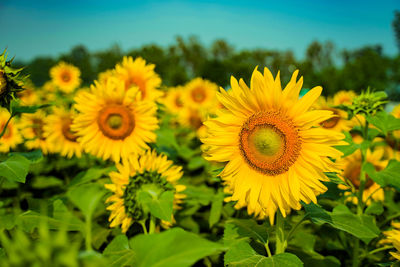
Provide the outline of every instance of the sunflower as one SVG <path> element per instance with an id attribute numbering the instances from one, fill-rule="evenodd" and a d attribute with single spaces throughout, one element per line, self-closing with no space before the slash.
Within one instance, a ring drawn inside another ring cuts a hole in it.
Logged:
<path id="1" fill-rule="evenodd" d="M 347 105 L 351 105 L 353 100 L 357 95 L 354 91 L 349 91 L 343 90 L 336 93 L 333 98 L 333 105 L 340 105 L 342 104 Z"/>
<path id="2" fill-rule="evenodd" d="M 64 62 L 60 62 L 55 66 L 50 69 L 50 75 L 52 79 L 52 81 L 62 92 L 66 93 L 70 93 L 74 91 L 79 86 L 81 82 L 80 77 L 80 70 L 76 67 L 70 64 Z"/>
<path id="3" fill-rule="evenodd" d="M 165 191 L 170 190 L 174 191 L 174 197 L 173 208 L 177 210 L 185 195 L 181 193 L 187 188 L 183 185 L 178 184 L 178 180 L 183 176 L 182 167 L 174 166 L 172 161 L 168 160 L 166 156 L 162 155 L 157 155 L 155 151 L 148 150 L 139 157 L 130 157 L 128 161 L 123 165 L 117 164 L 118 172 L 111 172 L 110 176 L 112 183 L 104 186 L 114 193 L 105 201 L 112 204 L 106 208 L 111 211 L 109 219 L 111 222 L 110 227 L 115 227 L 121 224 L 122 232 L 126 233 L 132 223 L 146 218 L 141 204 L 137 199 L 140 191 L 150 187 L 154 193 L 160 194 Z"/>
<path id="4" fill-rule="evenodd" d="M 319 123 L 333 117 L 334 113 L 329 110 L 309 110 L 321 93 L 322 87 L 315 87 L 299 100 L 299 94 L 303 81 L 302 77 L 297 81 L 298 71 L 295 71 L 288 85 L 282 91 L 279 73 L 275 79 L 266 67 L 262 75 L 256 68 L 252 75 L 250 89 L 243 80 L 238 81 L 232 77 L 231 82 L 232 91 L 226 92 L 222 87 L 217 96 L 225 108 L 217 111 L 216 118 L 209 119 L 205 124 L 208 129 L 208 136 L 202 139 L 204 145 L 205 158 L 211 161 L 228 163 L 220 174 L 232 193 L 232 200 L 237 201 L 236 208 L 247 206 L 248 213 L 262 218 L 268 216 L 272 225 L 277 208 L 284 217 L 293 209 L 301 209 L 300 201 L 317 203 L 316 196 L 328 190 L 321 182 L 329 180 L 323 172 L 339 172 L 338 168 L 329 158 L 338 158 L 343 154 L 331 146 L 344 143 L 342 133 L 321 128 Z"/>
<path id="5" fill-rule="evenodd" d="M 99 83 L 104 83 L 106 84 L 108 80 L 109 79 L 113 77 L 115 77 L 115 70 L 113 69 L 109 70 L 107 70 L 98 74 L 98 79 L 97 79 Z"/>
<path id="6" fill-rule="evenodd" d="M 177 87 L 169 88 L 163 100 L 163 102 L 166 107 L 170 113 L 174 114 L 178 114 L 185 108 L 184 103 L 182 97 L 184 92 L 183 87 L 179 86 Z"/>
<path id="7" fill-rule="evenodd" d="M 147 143 L 156 141 L 156 134 L 153 132 L 158 128 L 156 114 L 156 103 L 149 101 L 141 101 L 139 91 L 137 87 L 133 87 L 126 91 L 124 82 L 116 79 L 111 79 L 105 84 L 96 82 L 91 87 L 89 91 L 80 91 L 75 97 L 75 109 L 79 112 L 74 119 L 71 129 L 76 133 L 79 141 L 86 152 L 106 160 L 110 158 L 116 162 L 119 162 L 121 158 L 126 158 L 133 153 L 138 153 L 144 149 L 148 148 Z"/>
<path id="8" fill-rule="evenodd" d="M 64 157 L 70 158 L 75 155 L 76 157 L 80 158 L 82 153 L 82 149 L 81 144 L 77 142 L 77 137 L 74 132 L 71 131 L 71 126 L 73 119 L 73 112 L 56 106 L 53 110 L 53 114 L 48 116 L 46 119 L 46 124 L 44 127 L 44 135 L 48 142 L 49 147 L 52 152 L 60 153 Z"/>
<path id="9" fill-rule="evenodd" d="M 400 260 L 400 223 L 398 222 L 392 222 L 393 229 L 386 231 L 383 232 L 383 234 L 387 237 L 379 242 L 381 243 L 379 244 L 392 244 L 396 250 L 395 252 L 389 252 L 392 256 L 398 260 Z"/>
<path id="10" fill-rule="evenodd" d="M 359 150 L 337 162 L 343 166 L 343 171 L 340 176 L 352 184 L 353 192 L 346 192 L 345 195 L 350 196 L 349 199 L 351 201 L 355 204 L 357 204 L 358 200 L 354 195 L 357 191 L 359 189 L 360 183 L 361 164 L 362 162 L 361 152 Z M 384 190 L 376 183 L 371 179 L 367 175 L 367 179 L 365 185 L 362 198 L 364 202 L 368 205 L 371 203 L 370 199 L 377 201 L 384 201 Z M 370 163 L 374 166 L 377 171 L 383 170 L 387 164 L 387 160 L 383 160 L 384 152 L 384 148 L 379 147 L 372 152 L 369 149 L 367 152 L 366 161 Z M 342 184 L 338 187 L 344 190 L 350 188 Z"/>
<path id="11" fill-rule="evenodd" d="M 146 61 L 140 57 L 136 58 L 134 61 L 132 57 L 124 57 L 122 63 L 116 65 L 115 72 L 116 77 L 121 80 L 124 81 L 126 90 L 130 89 L 133 86 L 138 87 L 141 93 L 143 100 L 157 100 L 161 95 L 162 97 L 162 92 L 156 89 L 161 85 L 161 80 L 157 73 L 154 72 L 155 64 L 146 64 Z"/>
<path id="12" fill-rule="evenodd" d="M 338 131 L 345 131 L 345 132 L 349 131 L 353 127 L 354 123 L 355 122 L 347 119 L 347 114 L 345 111 L 335 108 L 331 107 L 333 106 L 333 102 L 332 100 L 328 98 L 320 97 L 314 106 L 316 109 L 323 110 L 327 110 L 331 111 L 336 115 L 331 118 L 320 123 L 320 124 L 323 128 Z"/>
<path id="13" fill-rule="evenodd" d="M 216 104 L 216 93 L 218 90 L 218 86 L 210 81 L 200 78 L 196 78 L 191 81 L 185 85 L 185 94 L 183 99 L 185 104 L 189 107 L 194 108 L 202 108 L 204 109 Z"/>
<path id="14" fill-rule="evenodd" d="M 17 145 L 23 142 L 23 140 L 21 135 L 19 131 L 19 127 L 18 122 L 15 122 L 16 118 L 14 117 L 8 124 L 4 134 L 0 139 L 0 152 L 2 152 L 6 153 L 10 151 L 10 149 L 15 149 Z M 4 108 L 0 108 L 0 133 L 2 132 L 7 122 L 10 117 L 10 113 L 5 109 Z"/>
<path id="15" fill-rule="evenodd" d="M 44 134 L 44 128 L 46 119 L 46 115 L 43 110 L 39 110 L 32 114 L 22 114 L 21 119 L 21 123 L 22 135 L 26 140 L 24 144 L 29 149 L 41 149 L 43 154 L 47 154 L 49 152 L 49 146 Z"/>

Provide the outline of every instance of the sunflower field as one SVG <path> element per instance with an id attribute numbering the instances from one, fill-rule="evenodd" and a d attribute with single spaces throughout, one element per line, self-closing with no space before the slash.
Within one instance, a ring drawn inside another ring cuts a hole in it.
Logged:
<path id="1" fill-rule="evenodd" d="M 27 70 L 16 66 L 4 50 L 0 57 L 0 266 L 114 266 L 170 267 L 203 266 L 395 266 L 400 259 L 400 105 L 393 108 L 385 91 L 367 88 L 361 91 L 342 90 L 326 95 L 318 84 L 304 89 L 302 69 L 292 68 L 286 76 L 273 68 L 253 65 L 249 79 L 239 76 L 223 77 L 229 85 L 221 85 L 199 76 L 173 86 L 167 85 L 154 64 L 140 56 L 125 56 L 112 68 L 95 74 L 87 87 L 82 78 L 82 69 L 67 61 L 56 61 L 46 74 L 50 78 L 41 85 L 35 87 Z"/>

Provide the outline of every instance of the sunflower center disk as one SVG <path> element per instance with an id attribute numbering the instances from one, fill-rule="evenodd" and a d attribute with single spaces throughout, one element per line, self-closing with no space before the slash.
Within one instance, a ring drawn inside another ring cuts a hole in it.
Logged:
<path id="1" fill-rule="evenodd" d="M 251 116 L 243 125 L 240 134 L 240 147 L 241 153 L 247 163 L 254 169 L 264 174 L 272 176 L 286 172 L 292 164 L 296 161 L 301 149 L 301 139 L 298 134 L 297 130 L 290 119 L 278 112 L 260 112 Z"/>
<path id="2" fill-rule="evenodd" d="M 200 103 L 204 101 L 206 97 L 206 95 L 203 89 L 201 88 L 197 88 L 193 90 L 191 94 L 194 101 L 198 103 Z"/>
<path id="3" fill-rule="evenodd" d="M 65 119 L 65 123 L 62 126 L 62 132 L 65 138 L 70 141 L 72 142 L 76 142 L 77 138 L 77 136 L 71 131 L 70 127 L 72 123 L 72 120 L 70 118 L 66 118 L 68 119 Z"/>
<path id="4" fill-rule="evenodd" d="M 338 111 L 334 109 L 327 109 L 330 110 L 334 113 L 335 117 L 333 117 L 320 123 L 322 127 L 327 128 L 333 128 L 339 123 L 340 117 Z"/>
<path id="5" fill-rule="evenodd" d="M 98 122 L 99 129 L 100 129 L 104 135 L 114 140 L 120 140 L 124 139 L 129 136 L 132 132 L 135 126 L 134 115 L 130 109 L 122 105 L 112 105 L 104 108 L 99 112 L 97 123 Z"/>

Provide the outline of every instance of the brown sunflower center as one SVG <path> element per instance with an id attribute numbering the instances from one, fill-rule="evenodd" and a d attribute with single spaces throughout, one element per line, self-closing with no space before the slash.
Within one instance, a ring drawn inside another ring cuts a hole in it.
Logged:
<path id="1" fill-rule="evenodd" d="M 200 103 L 204 101 L 206 97 L 206 94 L 203 88 L 202 87 L 199 87 L 195 88 L 195 89 L 191 91 L 191 95 L 193 100 L 198 103 Z"/>
<path id="2" fill-rule="evenodd" d="M 138 87 L 141 92 L 142 96 L 142 98 L 143 100 L 146 96 L 146 82 L 142 78 L 135 76 L 130 76 L 129 78 L 125 80 L 125 86 L 126 90 L 127 90 L 134 85 Z"/>
<path id="3" fill-rule="evenodd" d="M 71 80 L 71 73 L 68 71 L 64 71 L 61 75 L 61 77 L 62 81 L 67 83 L 68 82 Z"/>
<path id="4" fill-rule="evenodd" d="M 344 176 L 348 179 L 349 179 L 356 189 L 359 189 L 360 185 L 360 180 L 361 166 L 360 164 L 356 164 L 348 168 L 348 169 L 344 174 Z M 367 175 L 366 179 L 367 178 L 364 189 L 367 189 L 373 185 L 373 181 Z M 379 169 L 376 165 L 375 168 L 378 172 L 379 170 Z"/>
<path id="5" fill-rule="evenodd" d="M 335 109 L 326 109 L 333 112 L 335 116 L 331 118 L 320 123 L 321 126 L 325 128 L 332 128 L 336 126 L 339 122 L 340 121 L 340 117 L 338 111 Z"/>
<path id="6" fill-rule="evenodd" d="M 175 103 L 176 107 L 180 108 L 183 107 L 183 104 L 181 99 L 179 95 L 176 95 L 175 98 Z"/>
<path id="7" fill-rule="evenodd" d="M 32 121 L 32 129 L 35 136 L 41 140 L 45 140 L 43 127 L 44 125 L 44 123 L 42 119 L 38 118 L 34 118 Z"/>
<path id="8" fill-rule="evenodd" d="M 296 128 L 291 120 L 279 112 L 270 112 L 267 111 L 254 114 L 243 124 L 239 137 L 240 142 L 239 147 L 242 155 L 248 164 L 254 169 L 264 174 L 272 176 L 286 172 L 289 168 L 296 160 L 299 155 L 301 148 L 301 139 Z"/>
<path id="9" fill-rule="evenodd" d="M 135 125 L 134 115 L 130 109 L 122 105 L 118 104 L 107 106 L 100 110 L 98 116 L 98 120 L 97 120 L 99 128 L 104 135 L 112 139 L 116 140 L 120 140 L 124 139 L 130 135 L 134 129 Z"/>
<path id="10" fill-rule="evenodd" d="M 62 132 L 65 138 L 70 141 L 72 142 L 76 142 L 77 138 L 77 136 L 72 132 L 70 127 L 72 123 L 72 119 L 70 118 L 66 118 L 63 123 L 62 128 Z"/>

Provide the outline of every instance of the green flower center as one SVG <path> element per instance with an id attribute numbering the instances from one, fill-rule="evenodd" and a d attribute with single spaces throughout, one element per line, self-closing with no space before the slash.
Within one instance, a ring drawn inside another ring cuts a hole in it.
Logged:
<path id="1" fill-rule="evenodd" d="M 131 218 L 135 220 L 140 220 L 145 218 L 142 206 L 137 199 L 140 191 L 150 186 L 154 188 L 154 192 L 161 193 L 168 190 L 169 191 L 174 190 L 174 188 L 161 174 L 154 171 L 150 172 L 145 170 L 143 173 L 139 173 L 131 177 L 129 183 L 126 187 L 123 195 L 125 210 L 126 214 Z"/>
<path id="2" fill-rule="evenodd" d="M 257 151 L 261 154 L 267 156 L 273 156 L 277 154 L 281 149 L 284 145 L 282 135 L 270 127 L 262 128 L 255 131 L 249 135 L 249 142 L 255 149 Z"/>
<path id="3" fill-rule="evenodd" d="M 121 115 L 117 114 L 112 114 L 108 117 L 107 121 L 108 125 L 113 129 L 118 129 L 122 126 L 123 120 Z"/>

